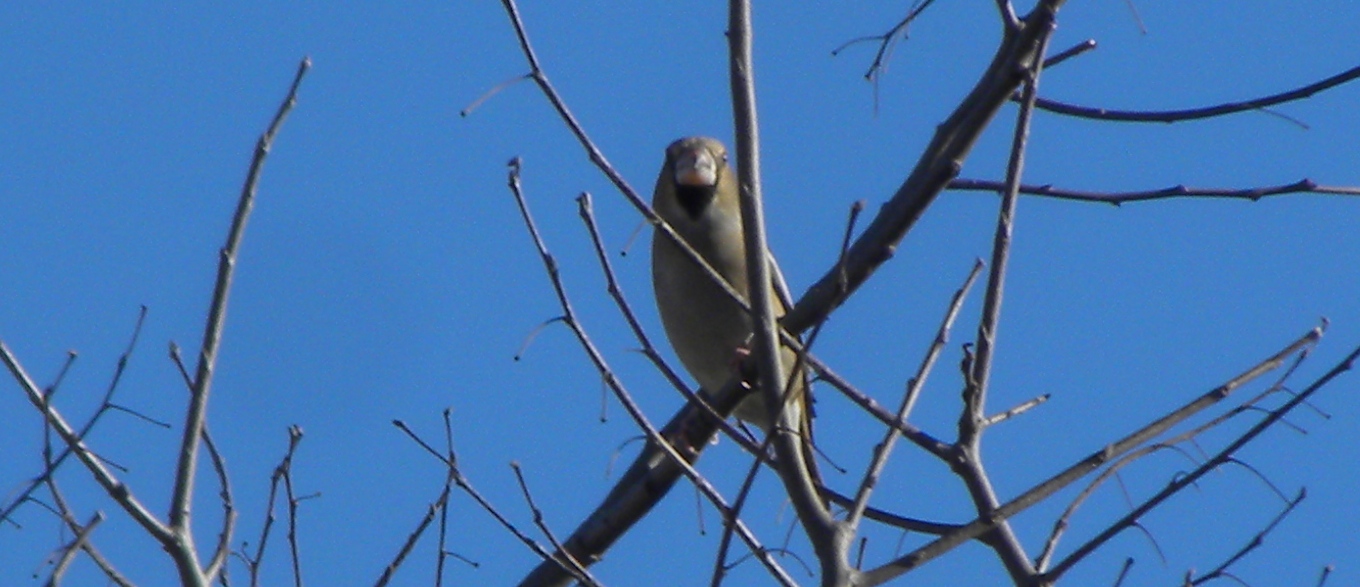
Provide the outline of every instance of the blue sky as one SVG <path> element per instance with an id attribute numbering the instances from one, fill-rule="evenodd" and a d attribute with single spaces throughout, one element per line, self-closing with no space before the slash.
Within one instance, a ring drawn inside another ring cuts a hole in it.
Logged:
<path id="1" fill-rule="evenodd" d="M 635 429 L 613 400 L 600 424 L 601 383 L 566 328 L 547 327 L 518 362 L 511 360 L 528 334 L 560 311 L 505 185 L 505 161 L 522 157 L 524 187 L 587 329 L 652 421 L 665 421 L 681 401 L 641 356 L 605 293 L 573 198 L 589 190 L 609 246 L 621 250 L 640 218 L 597 172 L 532 84 L 512 85 L 463 119 L 458 112 L 496 84 L 527 71 L 506 17 L 495 2 L 410 3 L 400 8 L 244 2 L 213 6 L 11 3 L 1 8 L 0 113 L 0 336 L 40 382 L 52 379 L 70 348 L 81 353 L 56 402 L 72 420 L 87 415 L 103 390 L 143 303 L 150 311 L 118 402 L 176 426 L 185 395 L 165 346 L 197 347 L 220 248 L 253 147 L 304 54 L 315 64 L 267 163 L 242 253 L 208 422 L 227 456 L 241 517 L 236 542 L 257 540 L 270 472 L 284 451 L 290 423 L 307 431 L 294 468 L 298 492 L 322 494 L 303 503 L 299 528 L 305 581 L 315 585 L 371 584 L 439 492 L 443 470 L 389 423 L 398 418 L 437 440 L 441 409 L 450 407 L 465 475 L 525 530 L 532 525 L 507 463 L 518 460 L 553 528 L 565 535 L 609 488 L 608 464 L 633 457 Z M 1003 500 L 1241 371 L 1328 317 L 1332 327 L 1296 381 L 1311 381 L 1360 342 L 1360 205 L 1353 197 L 1296 195 L 1258 201 L 1180 200 L 1113 206 L 1029 198 L 1021 200 L 992 394 L 994 412 L 1047 392 L 1049 404 L 987 433 L 984 452 Z M 874 213 L 990 58 L 999 29 L 990 2 L 938 3 L 899 45 L 877 91 L 862 80 L 873 46 L 828 55 L 846 40 L 888 29 L 904 5 L 756 6 L 756 52 L 769 238 L 796 293 L 831 266 L 850 203 L 863 198 Z M 1125 2 L 1073 2 L 1060 14 L 1055 49 L 1094 37 L 1101 48 L 1045 73 L 1042 96 L 1108 108 L 1165 109 L 1211 104 L 1287 90 L 1358 65 L 1360 5 L 1332 0 L 1302 4 L 1136 3 L 1148 32 L 1142 35 Z M 608 157 L 638 191 L 649 192 L 666 143 L 680 135 L 709 134 L 731 141 L 722 4 L 670 8 L 583 1 L 569 14 L 553 3 L 526 3 L 521 12 L 549 75 Z M 1325 184 L 1360 185 L 1358 85 L 1276 108 L 1307 127 L 1264 112 L 1176 125 L 1110 124 L 1037 114 L 1025 181 L 1092 190 L 1152 189 L 1174 185 L 1248 187 L 1310 178 Z M 893 404 L 974 258 L 989 255 L 997 199 L 981 193 L 944 193 L 886 266 L 829 322 L 818 353 L 873 396 Z M 1306 485 L 1310 497 L 1237 571 L 1253 585 L 1309 584 L 1325 564 L 1337 565 L 1331 585 L 1360 582 L 1352 557 L 1360 537 L 1360 403 L 1352 374 L 1315 401 L 1330 419 L 1305 411 L 1252 446 L 1241 456 L 1289 495 Z M 1245 542 L 1281 507 L 1271 491 L 1242 468 L 1226 468 L 1146 520 L 1167 561 L 1137 532 L 1126 533 L 1073 574 L 1073 584 L 1109 584 L 1125 555 L 1138 561 L 1129 584 L 1170 584 L 1188 568 L 1209 569 Z M 706 582 L 719 530 L 710 509 L 700 536 L 691 489 L 681 486 L 597 567 L 608 585 Z M 91 441 L 157 513 L 165 510 L 178 433 L 114 414 Z M 449 548 L 481 565 L 450 564 L 447 584 L 508 584 L 529 569 L 535 558 L 463 496 L 453 499 Z M 72 465 L 60 477 L 80 516 L 108 513 L 94 541 L 143 586 L 172 583 L 170 562 Z M 957 523 L 970 517 L 961 487 L 937 462 L 904 448 L 888 470 L 877 503 L 913 515 Z M 0 382 L 0 496 L 38 471 L 41 425 L 15 385 Z M 48 513 L 30 506 L 0 529 L 0 584 L 27 585 L 61 537 Z M 974 295 L 915 416 L 919 426 L 948 438 L 957 412 L 957 344 L 971 338 L 981 297 Z M 826 451 L 852 471 L 864 462 L 878 429 L 824 389 L 817 432 Z M 983 548 L 968 545 L 916 575 L 920 584 L 995 584 L 1005 573 Z M 643 237 L 615 264 L 627 294 L 654 337 L 659 337 Z M 1002 176 L 1015 109 L 1007 108 L 976 148 L 962 175 L 990 179 Z M 768 474 L 748 517 L 768 544 L 779 544 L 792 519 Z M 1106 486 L 1076 520 L 1067 549 L 1127 510 L 1120 489 Z M 1149 495 L 1190 463 L 1168 453 L 1131 470 L 1123 480 L 1134 497 Z M 748 460 L 725 441 L 700 461 L 722 490 L 734 492 Z M 1020 536 L 1034 553 L 1070 492 L 1015 520 Z M 434 547 L 427 538 L 396 584 L 429 585 Z M 215 485 L 203 477 L 199 543 L 212 543 Z M 896 533 L 873 531 L 866 559 L 883 560 L 897 547 Z M 265 561 L 269 585 L 289 580 L 281 540 Z M 733 584 L 760 584 L 761 571 L 750 563 L 733 570 Z M 99 584 L 81 563 L 69 584 Z M 855 475 L 830 478 L 847 489 Z"/>

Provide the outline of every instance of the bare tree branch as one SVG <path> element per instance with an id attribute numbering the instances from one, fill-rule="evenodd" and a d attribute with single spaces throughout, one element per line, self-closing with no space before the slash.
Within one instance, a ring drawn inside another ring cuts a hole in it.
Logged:
<path id="1" fill-rule="evenodd" d="M 1087 39 L 1065 50 L 1045 59 L 1043 63 L 1043 69 L 1049 69 L 1071 58 L 1078 56 L 1096 48 L 1098 44 L 1092 39 Z"/>
<path id="2" fill-rule="evenodd" d="M 799 300 L 783 321 L 783 326 L 791 332 L 797 333 L 814 324 L 837 307 L 891 257 L 897 245 L 937 196 L 957 174 L 975 142 L 1000 108 L 1025 79 L 1025 64 L 1032 62 L 1040 41 L 1055 21 L 1057 11 L 1066 0 L 1044 0 L 1026 17 L 1019 31 L 1005 36 L 987 69 L 972 90 L 946 121 L 940 125 L 930 143 L 907 178 L 851 247 L 843 272 L 834 270 L 820 278 Z"/>
<path id="3" fill-rule="evenodd" d="M 1028 77 L 1022 89 L 1022 104 L 1018 113 L 1006 175 L 1006 186 L 998 215 L 988 282 L 976 338 L 977 351 L 968 366 L 963 394 L 963 406 L 958 424 L 958 440 L 955 444 L 954 458 L 949 462 L 951 468 L 964 482 L 980 518 L 989 518 L 1000 503 L 982 462 L 981 436 L 989 419 L 986 413 L 986 400 L 1000 319 L 1000 313 L 1014 227 L 1015 208 L 1018 202 L 1018 188 L 1023 169 L 1034 104 L 1047 46 L 1054 26 L 1050 23 L 1048 32 L 1040 32 L 1038 47 L 1030 61 L 1025 64 Z M 984 541 L 996 552 L 1016 585 L 1026 585 L 1035 572 L 1033 566 L 1009 523 L 999 519 Z"/>
<path id="4" fill-rule="evenodd" d="M 1360 78 L 1360 65 L 1314 83 L 1291 90 L 1263 97 L 1211 106 L 1178 110 L 1155 111 L 1114 110 L 1102 108 L 1080 106 L 1041 98 L 1036 101 L 1036 107 L 1047 111 L 1079 118 L 1124 122 L 1157 122 L 1168 123 L 1211 118 L 1249 110 L 1257 110 L 1284 103 L 1305 99 L 1315 94 Z"/>
<path id="5" fill-rule="evenodd" d="M 481 509 L 489 514 L 504 528 L 534 552 L 546 561 L 553 560 L 553 554 L 544 548 L 517 527 L 480 493 L 462 473 L 458 466 L 458 458 L 452 447 L 450 438 L 447 454 L 440 453 L 413 432 L 404 422 L 397 420 L 392 423 L 396 426 L 447 467 L 447 475 L 461 490 L 475 501 Z M 429 523 L 427 518 L 423 519 L 419 527 L 408 540 L 398 558 L 404 558 L 406 552 L 414 545 L 414 541 Z M 390 579 L 400 561 L 397 560 L 387 568 L 377 584 L 379 586 L 385 585 Z M 587 577 L 569 574 L 573 571 L 566 567 L 560 567 L 568 576 L 567 583 L 572 580 L 587 581 Z"/>
<path id="6" fill-rule="evenodd" d="M 740 207 L 753 321 L 753 348 L 766 407 L 774 424 L 769 432 L 780 466 L 776 467 L 791 502 L 820 561 L 822 587 L 833 587 L 850 584 L 854 571 L 847 558 L 852 536 L 850 527 L 835 519 L 819 499 L 809 463 L 804 461 L 802 433 L 806 432 L 791 410 L 784 409 L 784 387 L 773 383 L 785 381 L 785 369 L 793 369 L 792 365 L 781 365 L 781 339 L 774 314 L 774 303 L 761 198 L 758 116 L 756 110 L 752 45 L 751 6 L 749 0 L 730 0 L 729 5 L 728 30 L 730 78 L 734 120 L 737 167 L 740 184 Z M 801 410 L 796 417 L 803 420 Z"/>
<path id="7" fill-rule="evenodd" d="M 133 587 L 133 583 L 125 576 L 92 544 L 87 540 L 81 544 L 81 549 L 87 554 L 108 580 L 120 587 Z M 63 495 L 58 489 L 55 480 L 50 478 L 45 482 L 48 487 L 58 514 L 69 530 L 78 533 L 82 533 L 84 528 L 75 518 Z M 95 513 L 102 521 L 103 517 L 101 512 Z"/>
<path id="8" fill-rule="evenodd" d="M 935 0 L 920 0 L 909 10 L 907 15 L 887 31 L 879 35 L 866 36 L 853 39 L 832 50 L 831 55 L 834 57 L 849 47 L 865 42 L 878 42 L 878 47 L 875 56 L 864 76 L 867 81 L 876 82 L 885 69 L 893 47 L 898 40 L 907 37 L 907 27 L 932 4 Z"/>
<path id="9" fill-rule="evenodd" d="M 1230 459 L 1237 451 L 1273 425 L 1336 377 L 1352 368 L 1354 362 L 1360 355 L 1360 347 L 1357 348 L 1329 371 L 1280 407 L 1274 410 L 1194 471 L 1170 483 L 1162 490 L 1142 503 L 1119 521 L 1079 548 L 1044 574 L 1045 581 L 1058 578 L 1075 564 L 1171 496 Z"/>
<path id="10" fill-rule="evenodd" d="M 561 542 L 547 525 L 543 513 L 534 500 L 525 480 L 521 467 L 517 462 L 512 461 L 510 465 L 526 502 L 530 508 L 534 523 L 544 535 L 557 552 L 556 557 L 570 567 L 573 573 L 587 578 L 582 582 L 588 585 L 599 585 L 599 581 L 593 577 L 583 564 L 564 548 Z"/>
<path id="11" fill-rule="evenodd" d="M 180 549 L 182 559 L 178 561 L 182 580 L 189 584 L 191 566 L 194 574 L 198 573 L 198 562 L 192 546 L 190 518 L 199 444 L 206 416 L 207 403 L 226 314 L 227 303 L 240 244 L 252 208 L 263 166 L 278 130 L 295 105 L 301 81 L 311 66 L 311 58 L 304 58 L 300 63 L 288 93 L 267 129 L 259 138 L 224 247 L 220 251 L 218 273 L 206 324 L 180 446 L 170 510 L 169 527 L 184 540 L 184 548 Z"/>
<path id="12" fill-rule="evenodd" d="M 1360 187 L 1336 186 L 1322 186 L 1309 179 L 1303 179 L 1296 182 L 1281 185 L 1246 188 L 1192 188 L 1180 185 L 1154 190 L 1122 192 L 1101 192 L 1072 190 L 1056 188 L 1051 185 L 1020 185 L 1020 193 L 1070 200 L 1113 204 L 1117 206 L 1123 203 L 1173 198 L 1196 197 L 1258 200 L 1265 197 L 1288 194 L 1303 193 L 1356 196 L 1360 196 Z M 1004 192 L 1006 185 L 1001 182 L 961 178 L 950 182 L 947 189 L 956 190 Z"/>
<path id="13" fill-rule="evenodd" d="M 45 585 L 49 587 L 55 587 L 60 585 L 62 578 L 78 552 L 86 548 L 90 537 L 94 530 L 104 519 L 103 513 L 96 512 L 84 526 L 77 526 L 77 533 L 75 537 L 68 545 L 64 547 L 61 555 Z"/>
<path id="14" fill-rule="evenodd" d="M 1265 537 L 1305 499 L 1306 491 L 1301 489 L 1295 498 L 1289 500 L 1285 508 L 1280 511 L 1263 529 L 1256 534 L 1241 548 L 1236 552 L 1210 571 L 1190 581 L 1191 585 L 1200 585 L 1226 575 L 1228 570 L 1231 566 L 1245 557 L 1264 543 Z"/>
<path id="15" fill-rule="evenodd" d="M 910 380 L 897 413 L 898 420 L 905 422 L 935 362 L 947 343 L 948 335 L 961 308 L 964 300 L 984 265 L 979 258 L 975 263 L 964 282 L 955 292 L 927 353 L 923 358 L 915 374 Z M 853 528 L 857 527 L 863 515 L 873 488 L 877 483 L 877 479 L 891 452 L 898 436 L 898 429 L 889 428 L 883 440 L 874 447 L 874 454 L 861 482 L 855 499 L 846 516 L 846 523 Z"/>
<path id="16" fill-rule="evenodd" d="M 1304 348 L 1315 344 L 1321 335 L 1321 328 L 1315 328 L 1280 351 L 1220 386 L 1195 399 L 1178 409 L 1098 451 L 996 508 L 989 516 L 979 518 L 944 536 L 893 561 L 865 573 L 866 585 L 878 585 L 907 572 L 953 549 L 990 531 L 997 521 L 1009 518 L 1028 508 L 1107 463 L 1136 448 L 1193 415 L 1225 398 L 1235 390 L 1266 373 L 1279 367 L 1285 359 Z M 1323 384 L 1335 377 L 1338 372 L 1327 375 Z M 1303 401 L 1298 396 L 1292 400 Z"/>
<path id="17" fill-rule="evenodd" d="M 55 408 L 46 402 L 41 391 L 4 343 L 0 341 L 0 357 L 34 406 L 44 415 L 46 421 L 64 442 L 71 447 L 73 453 L 86 467 L 109 496 L 155 539 L 163 545 L 169 545 L 173 540 L 171 530 L 163 524 L 136 498 L 134 493 L 115 477 L 76 433 Z"/>
<path id="18" fill-rule="evenodd" d="M 140 309 L 139 314 L 128 343 L 119 357 L 113 374 L 102 398 L 100 406 L 79 430 L 75 436 L 82 439 L 87 437 L 105 413 L 112 409 L 113 399 L 141 332 L 148 309 L 144 304 Z M 28 483 L 9 504 L 0 509 L 0 522 L 5 521 L 21 505 L 27 501 L 34 491 L 52 477 L 73 451 L 72 447 L 64 444 L 61 452 L 54 458 L 50 457 L 50 448 L 45 447 L 45 460 L 44 471 Z M 50 403 L 58 387 L 76 358 L 74 351 L 69 351 L 67 360 L 44 395 L 44 402 Z"/>
<path id="19" fill-rule="evenodd" d="M 203 435 L 207 395 L 225 314 L 226 301 L 239 244 L 264 159 L 283 120 L 296 102 L 296 94 L 302 78 L 310 66 L 310 59 L 303 58 L 287 96 L 269 127 L 258 143 L 226 245 L 221 252 L 217 283 L 205 332 L 198 371 L 186 416 L 186 427 L 180 449 L 169 523 L 163 524 L 136 497 L 135 493 L 115 477 L 38 389 L 6 346 L 0 341 L 0 356 L 33 404 L 110 497 L 159 544 L 173 560 L 183 586 L 206 587 L 213 578 L 200 567 L 189 521 L 198 444 Z M 211 570 L 219 570 L 223 559 L 220 539 Z M 223 533 L 230 533 L 231 516 L 229 511 Z M 127 353 L 120 360 L 119 375 L 126 363 Z"/>

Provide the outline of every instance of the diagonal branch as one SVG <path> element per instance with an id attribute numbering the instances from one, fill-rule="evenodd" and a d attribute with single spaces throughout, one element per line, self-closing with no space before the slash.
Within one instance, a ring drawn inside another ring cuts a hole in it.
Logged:
<path id="1" fill-rule="evenodd" d="M 124 351 L 118 358 L 115 369 L 100 405 L 95 412 L 76 433 L 76 437 L 82 439 L 87 438 L 95 426 L 114 405 L 113 399 L 140 335 L 147 313 L 147 307 L 143 305 L 140 309 L 132 334 Z M 31 480 L 27 486 L 17 494 L 10 504 L 0 508 L 0 521 L 6 520 L 21 505 L 26 502 L 35 490 L 50 479 L 74 450 L 68 443 L 55 458 L 49 458 L 42 473 Z M 44 402 L 50 402 L 53 394 L 75 357 L 72 352 L 56 380 L 44 396 Z"/>
<path id="2" fill-rule="evenodd" d="M 865 573 L 866 585 L 878 585 L 918 567 L 991 530 L 997 521 L 1007 519 L 1025 510 L 1111 461 L 1133 450 L 1197 413 L 1223 400 L 1234 391 L 1261 376 L 1281 366 L 1288 357 L 1316 344 L 1322 334 L 1322 328 L 1315 328 L 1276 353 L 1223 384 L 1192 400 L 1183 406 L 1079 461 L 1058 474 L 1042 482 L 997 508 L 988 516 L 978 518 L 959 529 L 878 568 Z M 1322 386 L 1348 368 L 1360 350 L 1358 350 L 1318 383 Z"/>
<path id="3" fill-rule="evenodd" d="M 122 573 L 93 545 L 87 541 L 80 547 L 111 583 L 123 587 L 133 587 L 133 583 Z M 49 489 L 57 513 L 72 532 L 82 533 L 82 526 L 75 518 L 73 513 L 62 494 L 58 489 L 55 481 L 50 478 L 45 482 Z M 103 515 L 97 511 L 97 515 L 101 520 Z"/>
<path id="4" fill-rule="evenodd" d="M 1306 497 L 1306 490 L 1301 489 L 1294 499 L 1288 500 L 1286 507 L 1279 512 L 1265 527 L 1256 534 L 1241 548 L 1213 569 L 1190 581 L 1190 585 L 1200 585 L 1224 576 L 1229 576 L 1228 569 L 1263 544 L 1266 536 L 1273 531 L 1278 524 L 1291 514 L 1295 509 Z"/>
<path id="5" fill-rule="evenodd" d="M 940 125 L 930 143 L 907 178 L 851 247 L 843 271 L 836 268 L 824 275 L 803 295 L 781 322 L 789 332 L 798 333 L 821 320 L 841 304 L 893 255 L 897 246 L 938 195 L 958 173 L 976 141 L 1011 95 L 1025 79 L 1026 64 L 1031 63 L 1039 48 L 1040 40 L 1055 21 L 1057 11 L 1066 0 L 1043 0 L 1022 22 L 1021 29 L 1005 36 L 992 61 L 975 86 L 945 122 Z"/>
<path id="6" fill-rule="evenodd" d="M 1117 476 L 1121 469 L 1148 456 L 1167 449 L 1175 449 L 1179 443 L 1195 442 L 1199 436 L 1253 409 L 1265 398 L 1277 392 L 1285 390 L 1285 383 L 1296 371 L 1312 350 L 1311 346 L 1302 350 L 1295 358 L 1293 362 L 1269 388 L 1230 410 L 1200 425 L 1177 435 L 1128 453 L 1113 462 L 1074 497 L 1056 521 L 1048 539 L 1037 560 L 1036 566 L 1041 571 L 1047 570 L 1055 552 L 1058 541 L 1079 507 L 1108 479 Z M 1273 485 L 1265 481 L 1282 499 L 1287 499 Z M 1256 473 L 1264 481 L 1264 477 Z"/>
<path id="7" fill-rule="evenodd" d="M 897 411 L 897 420 L 905 422 L 912 409 L 928 375 L 947 342 L 949 333 L 965 298 L 981 271 L 983 264 L 979 258 L 975 263 L 963 284 L 955 291 L 942 322 L 926 355 L 922 360 L 915 375 L 909 380 L 908 388 Z M 875 446 L 873 456 L 860 484 L 858 492 L 852 505 L 848 507 L 847 524 L 853 528 L 857 526 L 864 513 L 873 488 L 893 448 L 899 433 L 898 429 L 890 427 L 883 440 Z"/>
<path id="8" fill-rule="evenodd" d="M 76 536 L 68 545 L 64 547 L 61 555 L 54 567 L 45 587 L 56 587 L 61 584 L 61 580 L 69 566 L 73 562 L 78 552 L 89 548 L 89 539 L 94 530 L 104 519 L 102 512 L 96 512 L 84 526 L 76 525 Z"/>
<path id="9" fill-rule="evenodd" d="M 155 539 L 163 545 L 168 546 L 174 541 L 170 528 L 163 524 L 138 500 L 133 492 L 110 472 L 102 462 L 76 433 L 57 410 L 46 401 L 41 391 L 4 343 L 0 341 L 0 357 L 35 408 L 42 412 L 47 422 L 63 441 L 71 447 L 73 453 L 87 468 L 110 497 Z"/>
<path id="10" fill-rule="evenodd" d="M 1146 500 L 1127 515 L 1073 552 L 1044 575 L 1045 580 L 1056 579 L 1081 560 L 1128 527 L 1132 526 L 1145 514 L 1182 489 L 1192 484 L 1209 472 L 1232 459 L 1236 452 L 1276 423 L 1336 377 L 1351 369 L 1360 352 L 1359 346 L 1337 365 L 1281 406 L 1274 410 L 1194 471 L 1173 481 L 1156 494 Z"/>

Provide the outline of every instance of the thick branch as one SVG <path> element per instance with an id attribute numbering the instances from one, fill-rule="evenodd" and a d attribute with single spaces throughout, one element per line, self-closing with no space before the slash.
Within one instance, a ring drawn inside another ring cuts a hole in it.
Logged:
<path id="1" fill-rule="evenodd" d="M 734 117 L 737 168 L 741 190 L 740 204 L 753 320 L 754 348 L 765 406 L 775 424 L 769 432 L 780 464 L 776 469 L 820 562 L 822 586 L 831 587 L 849 584 L 853 571 L 847 559 L 850 535 L 848 527 L 836 521 L 818 498 L 816 486 L 802 452 L 802 416 L 784 408 L 784 386 L 777 384 L 786 380 L 784 373 L 794 365 L 780 365 L 781 340 L 775 320 L 773 292 L 761 201 L 758 118 L 756 110 L 752 48 L 751 6 L 749 0 L 730 0 L 728 30 L 731 92 Z"/>
<path id="2" fill-rule="evenodd" d="M 1031 63 L 1039 48 L 1040 40 L 1054 23 L 1057 11 L 1066 0 L 1044 0 L 1023 22 L 1021 29 L 1005 36 L 992 61 L 971 92 L 940 127 L 908 177 L 852 246 L 847 256 L 843 272 L 834 268 L 817 281 L 799 300 L 783 321 L 783 326 L 791 332 L 798 333 L 821 320 L 841 304 L 893 255 L 898 244 L 937 196 L 958 173 L 979 136 L 1025 78 L 1026 64 Z"/>

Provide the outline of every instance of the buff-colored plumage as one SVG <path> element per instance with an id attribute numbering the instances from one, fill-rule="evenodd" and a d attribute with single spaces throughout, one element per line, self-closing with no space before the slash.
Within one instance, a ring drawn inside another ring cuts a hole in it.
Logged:
<path id="1" fill-rule="evenodd" d="M 719 141 L 705 137 L 685 137 L 667 147 L 665 161 L 657 182 L 652 203 L 654 210 L 740 294 L 749 298 L 738 183 L 735 171 L 728 163 L 726 149 Z M 664 233 L 656 231 L 652 245 L 653 281 L 658 308 L 669 340 L 687 370 L 705 390 L 715 394 L 734 375 L 739 349 L 746 347 L 752 329 L 750 316 Z M 758 389 L 737 407 L 734 415 L 769 432 L 770 420 Z M 804 408 L 806 389 L 805 376 L 798 376 L 788 404 L 793 411 L 791 421 L 804 427 L 808 413 Z M 784 346 L 780 361 L 786 371 L 795 365 L 796 353 Z M 779 297 L 771 294 L 777 316 L 787 311 Z"/>

